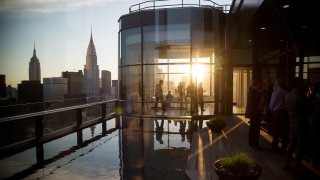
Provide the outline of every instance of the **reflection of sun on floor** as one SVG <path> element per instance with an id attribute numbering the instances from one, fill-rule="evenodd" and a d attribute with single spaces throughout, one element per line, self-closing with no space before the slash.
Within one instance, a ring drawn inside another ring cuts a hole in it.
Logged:
<path id="1" fill-rule="evenodd" d="M 260 136 L 266 140 L 267 141 L 271 143 L 272 139 L 272 137 L 264 131 L 262 130 L 260 130 Z M 248 124 L 249 119 L 248 119 L 243 116 L 236 116 L 249 126 L 249 122 Z"/>

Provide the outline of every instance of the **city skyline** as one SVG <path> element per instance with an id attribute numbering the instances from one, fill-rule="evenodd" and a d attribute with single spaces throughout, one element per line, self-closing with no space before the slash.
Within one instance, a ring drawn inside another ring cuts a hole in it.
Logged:
<path id="1" fill-rule="evenodd" d="M 23 80 L 27 80 L 29 63 L 33 50 L 35 41 L 37 53 L 41 66 L 41 78 L 61 76 L 61 72 L 66 71 L 75 71 L 82 70 L 86 62 L 86 54 L 87 44 L 90 39 L 90 32 L 92 26 L 92 32 L 95 37 L 95 44 L 98 57 L 97 57 L 100 70 L 106 70 L 110 71 L 112 75 L 112 79 L 118 79 L 118 33 L 119 29 L 118 20 L 121 16 L 129 13 L 130 6 L 137 3 L 143 2 L 143 0 L 94 0 L 90 1 L 80 0 L 73 0 L 69 1 L 63 0 L 56 0 L 42 1 L 30 0 L 12 1 L 2 0 L 0 4 L 0 74 L 6 75 L 6 84 L 15 87 Z M 216 3 L 224 4 L 230 0 L 215 0 Z M 181 0 L 176 1 L 181 3 Z"/>

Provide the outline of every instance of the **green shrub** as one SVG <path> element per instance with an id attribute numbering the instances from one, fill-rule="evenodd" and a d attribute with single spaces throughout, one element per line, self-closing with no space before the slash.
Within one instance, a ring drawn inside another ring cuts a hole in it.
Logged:
<path id="1" fill-rule="evenodd" d="M 238 175 L 251 175 L 255 173 L 255 169 L 256 165 L 255 161 L 246 154 L 244 153 L 237 153 L 229 157 L 223 158 L 220 163 L 220 168 L 233 174 Z"/>

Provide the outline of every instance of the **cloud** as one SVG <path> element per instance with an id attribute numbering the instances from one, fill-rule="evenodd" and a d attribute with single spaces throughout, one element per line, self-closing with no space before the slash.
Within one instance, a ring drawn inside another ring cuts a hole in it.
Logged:
<path id="1" fill-rule="evenodd" d="M 125 0 L 1 0 L 0 3 L 0 13 L 6 12 L 21 16 L 31 16 L 41 14 L 45 14 L 59 12 L 69 11 L 86 6 L 94 6 L 108 3 L 110 2 L 123 1 Z"/>

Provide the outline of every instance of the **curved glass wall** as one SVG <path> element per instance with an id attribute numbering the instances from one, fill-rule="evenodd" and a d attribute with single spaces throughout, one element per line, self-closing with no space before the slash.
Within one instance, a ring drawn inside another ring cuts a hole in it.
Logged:
<path id="1" fill-rule="evenodd" d="M 215 95 L 215 64 L 218 58 L 214 55 L 219 51 L 222 37 L 220 38 L 221 31 L 219 24 L 222 18 L 222 13 L 213 9 L 205 8 L 179 8 L 175 9 L 168 9 L 147 11 L 143 11 L 126 15 L 120 18 L 119 45 L 119 69 L 120 91 L 120 99 L 122 102 L 123 113 L 127 113 L 152 114 L 152 110 L 155 105 L 154 98 L 156 85 L 161 79 L 164 82 L 162 86 L 164 97 L 171 91 L 174 97 L 172 107 L 180 108 L 180 101 L 178 93 L 178 85 L 183 82 L 186 88 L 192 82 L 198 84 L 203 83 L 204 94 L 205 100 L 212 103 Z"/>

